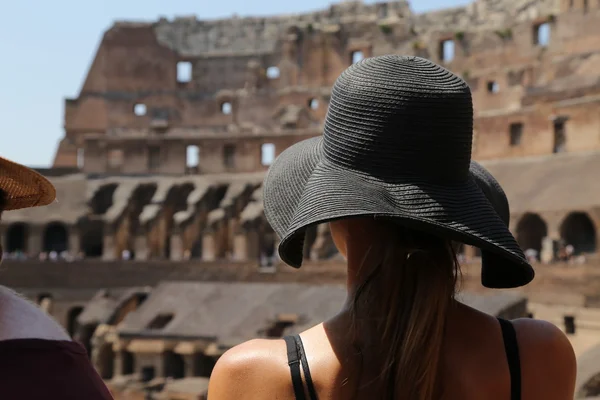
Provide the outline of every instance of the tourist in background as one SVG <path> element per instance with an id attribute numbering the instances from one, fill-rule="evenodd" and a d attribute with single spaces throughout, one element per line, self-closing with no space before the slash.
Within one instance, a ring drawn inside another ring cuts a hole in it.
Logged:
<path id="1" fill-rule="evenodd" d="M 70 338 L 63 328 L 48 315 L 33 304 L 6 287 L 0 286 L 0 398 L 8 400 L 107 400 L 113 398 L 89 360 L 84 348 Z M 0 213 L 23 208 L 48 205 L 55 200 L 55 189 L 49 181 L 34 171 L 0 157 Z"/>
<path id="2" fill-rule="evenodd" d="M 576 366 L 574 351 L 565 335 L 554 325 L 534 319 L 502 320 L 478 311 L 454 300 L 459 272 L 453 241 L 475 246 L 482 250 L 482 284 L 491 288 L 511 288 L 527 285 L 535 273 L 508 228 L 509 207 L 501 187 L 486 170 L 470 161 L 473 130 L 473 106 L 469 85 L 449 71 L 423 58 L 391 55 L 366 59 L 350 66 L 335 82 L 322 137 L 305 140 L 285 150 L 272 164 L 264 183 L 264 204 L 266 217 L 281 239 L 278 250 L 282 260 L 294 267 L 302 266 L 304 231 L 310 226 L 329 222 L 334 242 L 347 261 L 347 303 L 337 315 L 319 325 L 283 340 L 254 340 L 235 347 L 222 356 L 211 375 L 209 400 L 250 399 L 343 399 L 428 400 L 432 399 L 489 400 L 573 400 Z"/>

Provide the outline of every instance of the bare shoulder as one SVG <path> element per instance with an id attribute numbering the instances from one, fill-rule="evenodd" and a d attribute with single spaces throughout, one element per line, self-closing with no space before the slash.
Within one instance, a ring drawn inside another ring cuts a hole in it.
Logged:
<path id="1" fill-rule="evenodd" d="M 71 340 L 69 336 L 65 331 L 52 317 L 32 303 L 7 287 L 0 286 L 0 340 L 21 339 Z"/>
<path id="2" fill-rule="evenodd" d="M 518 337 L 521 360 L 524 393 L 528 392 L 532 395 L 523 398 L 532 398 L 531 396 L 542 397 L 546 399 L 572 399 L 574 393 L 577 367 L 575 354 L 568 338 L 558 327 L 546 321 L 523 318 L 513 321 Z"/>
<path id="3" fill-rule="evenodd" d="M 290 398 L 290 385 L 288 377 L 286 348 L 284 340 L 254 339 L 234 347 L 221 356 L 216 364 L 210 379 L 208 397 L 225 400 L 232 399 L 270 399 L 274 398 L 283 399 Z"/>

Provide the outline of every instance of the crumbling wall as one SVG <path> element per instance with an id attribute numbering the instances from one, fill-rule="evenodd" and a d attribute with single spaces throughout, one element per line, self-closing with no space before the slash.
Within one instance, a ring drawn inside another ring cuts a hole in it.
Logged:
<path id="1" fill-rule="evenodd" d="M 475 106 L 476 124 L 483 133 L 475 150 L 475 158 L 510 157 L 548 153 L 553 133 L 549 122 L 541 123 L 552 106 L 533 107 L 523 114 L 523 106 L 560 101 L 569 96 L 581 97 L 599 93 L 595 74 L 600 45 L 600 3 L 565 0 L 478 0 L 466 6 L 415 15 L 405 1 L 370 4 L 343 2 L 317 12 L 265 18 L 235 18 L 205 21 L 191 17 L 160 20 L 153 24 L 118 22 L 106 33 L 78 98 L 67 100 L 65 118 L 66 142 L 58 149 L 56 165 L 73 163 L 77 149 L 84 148 L 84 171 L 93 174 L 182 174 L 190 171 L 185 162 L 187 146 L 200 146 L 201 154 L 195 173 L 249 172 L 265 169 L 261 159 L 261 145 L 275 142 L 277 149 L 308 137 L 319 135 L 330 97 L 330 88 L 339 74 L 348 66 L 361 58 L 391 53 L 419 55 L 440 63 L 463 77 L 471 85 Z M 527 131 L 536 131 L 520 144 L 507 146 L 510 123 L 494 128 L 495 134 L 485 135 L 490 117 L 506 115 L 508 120 L 522 118 Z M 573 152 L 586 147 L 599 148 L 600 140 L 589 129 L 567 148 Z M 114 165 L 110 162 L 114 149 L 120 149 L 127 162 Z M 587 111 L 577 111 L 580 121 L 578 128 L 590 117 Z"/>

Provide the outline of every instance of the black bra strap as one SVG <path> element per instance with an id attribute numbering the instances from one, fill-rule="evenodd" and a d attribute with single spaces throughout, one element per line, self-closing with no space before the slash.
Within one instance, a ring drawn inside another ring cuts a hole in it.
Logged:
<path id="1" fill-rule="evenodd" d="M 302 365 L 306 382 L 308 388 L 309 398 L 312 400 L 316 400 L 318 399 L 315 388 L 313 382 L 305 352 L 302 341 L 299 335 L 294 335 L 294 339 L 299 350 L 300 354 L 300 358 Z"/>
<path id="2" fill-rule="evenodd" d="M 287 350 L 288 364 L 290 368 L 291 372 L 292 381 L 296 400 L 305 400 L 305 396 L 304 387 L 301 375 L 300 368 L 300 360 L 298 350 L 295 339 L 287 335 L 284 339 L 286 343 Z"/>
<path id="3" fill-rule="evenodd" d="M 519 352 L 518 343 L 515 330 L 513 324 L 509 321 L 499 318 L 498 319 L 501 327 L 510 374 L 511 382 L 511 400 L 521 400 L 521 373 Z"/>

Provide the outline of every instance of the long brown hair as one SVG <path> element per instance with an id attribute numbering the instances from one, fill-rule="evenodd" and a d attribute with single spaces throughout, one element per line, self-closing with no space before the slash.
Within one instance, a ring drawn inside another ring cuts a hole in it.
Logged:
<path id="1" fill-rule="evenodd" d="M 367 362 L 380 373 L 377 378 L 366 383 L 361 381 L 361 388 L 377 394 L 377 398 L 388 400 L 431 400 L 439 396 L 442 389 L 439 378 L 440 358 L 442 349 L 447 309 L 453 302 L 458 271 L 458 265 L 451 242 L 435 236 L 399 227 L 394 225 L 383 242 L 373 244 L 365 259 L 363 267 L 373 270 L 354 293 L 351 311 L 355 340 L 360 333 L 367 333 L 368 340 L 355 344 L 363 352 L 363 362 Z"/>

